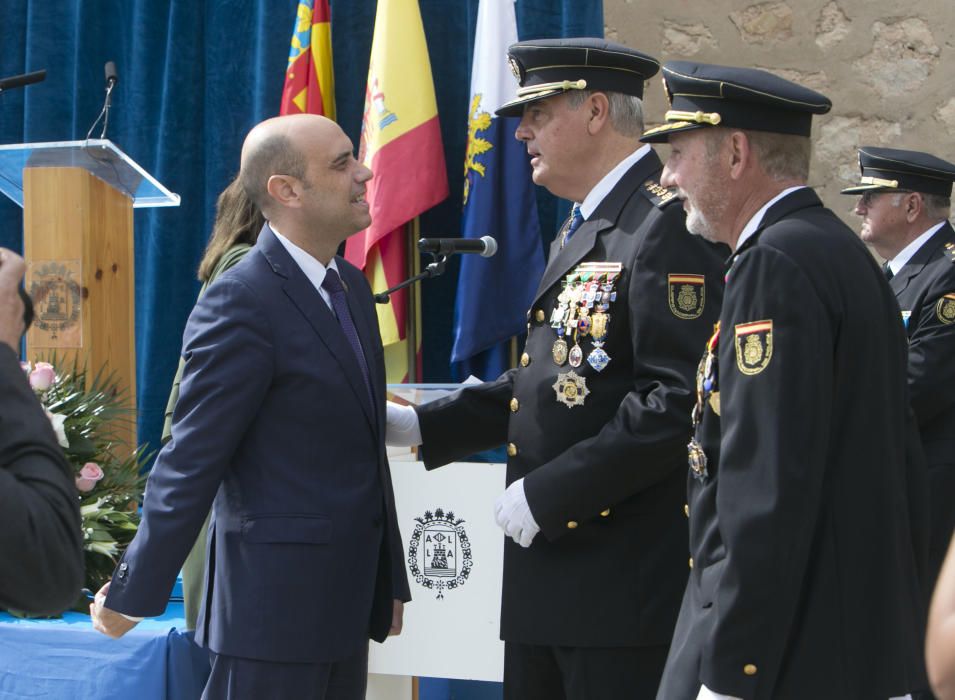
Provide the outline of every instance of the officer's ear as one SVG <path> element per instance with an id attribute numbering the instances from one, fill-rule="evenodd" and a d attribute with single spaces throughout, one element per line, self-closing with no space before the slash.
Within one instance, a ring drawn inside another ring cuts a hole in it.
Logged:
<path id="1" fill-rule="evenodd" d="M 602 92 L 592 92 L 583 106 L 589 111 L 589 117 L 587 127 L 589 134 L 593 135 L 599 132 L 609 120 L 609 100 L 606 94 Z"/>
<path id="2" fill-rule="evenodd" d="M 733 131 L 726 138 L 726 144 L 728 152 L 730 175 L 734 180 L 740 179 L 751 163 L 754 156 L 748 136 L 743 131 Z"/>
<path id="3" fill-rule="evenodd" d="M 924 209 L 924 200 L 921 194 L 917 192 L 912 192 L 905 195 L 904 204 L 904 211 L 906 219 L 909 223 L 913 223 L 920 215 Z"/>

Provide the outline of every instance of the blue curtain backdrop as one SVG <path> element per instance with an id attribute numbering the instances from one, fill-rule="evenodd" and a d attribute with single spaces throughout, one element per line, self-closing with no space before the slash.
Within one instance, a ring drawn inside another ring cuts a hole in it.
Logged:
<path id="1" fill-rule="evenodd" d="M 297 0 L 96 0 L 4 0 L 0 33 L 0 77 L 47 68 L 46 82 L 0 94 L 0 144 L 82 139 L 103 103 L 103 63 L 113 59 L 119 71 L 108 136 L 183 200 L 180 208 L 137 210 L 135 217 L 138 422 L 140 440 L 157 446 L 170 381 L 177 362 L 183 327 L 199 287 L 194 274 L 212 224 L 215 198 L 237 169 L 243 135 L 258 121 L 277 114 Z M 449 199 L 422 217 L 422 235 L 453 236 L 459 235 L 471 55 L 478 0 L 421 0 L 420 4 L 430 52 L 452 194 Z M 376 4 L 375 0 L 332 0 L 334 54 L 339 122 L 357 145 Z M 518 31 L 521 39 L 580 35 L 603 36 L 603 14 L 600 0 L 517 0 Z M 424 380 L 448 382 L 453 304 L 459 263 L 454 259 L 444 277 L 427 281 L 423 289 Z M 5 199 L 0 204 L 0 245 L 22 251 L 22 212 Z M 545 242 L 552 235 L 566 207 L 541 190 L 539 199 Z"/>
<path id="2" fill-rule="evenodd" d="M 238 169 L 240 145 L 247 131 L 258 121 L 277 114 L 297 0 L 3 0 L 0 22 L 0 78 L 45 68 L 49 73 L 44 83 L 0 94 L 0 144 L 83 139 L 103 103 L 103 64 L 112 59 L 120 72 L 107 136 L 183 200 L 180 208 L 137 210 L 135 216 L 138 424 L 140 441 L 158 446 L 164 408 L 178 358 L 183 327 L 198 290 L 195 272 L 212 224 L 215 198 Z M 435 82 L 451 192 L 449 199 L 421 218 L 422 235 L 459 236 L 470 71 L 478 0 L 420 0 Z M 357 146 L 376 4 L 375 0 L 332 0 L 333 44 L 339 122 Z M 518 33 L 521 39 L 569 36 L 603 36 L 602 0 L 517 0 Z M 458 265 L 455 259 L 444 277 L 427 281 L 423 290 L 424 380 L 434 382 L 450 381 L 451 326 Z M 22 211 L 6 199 L 0 202 L 0 245 L 22 251 Z M 552 238 L 567 205 L 538 190 L 544 245 Z M 477 683 L 422 686 L 422 696 L 436 699 L 488 697 Z"/>

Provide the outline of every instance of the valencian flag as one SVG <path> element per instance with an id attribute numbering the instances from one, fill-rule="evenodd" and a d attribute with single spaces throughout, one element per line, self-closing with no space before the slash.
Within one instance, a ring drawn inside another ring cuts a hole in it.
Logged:
<path id="1" fill-rule="evenodd" d="M 331 46 L 330 13 L 329 0 L 299 0 L 280 109 L 280 115 L 304 113 L 323 115 L 334 121 L 336 117 L 334 91 L 334 79 Z"/>
<path id="2" fill-rule="evenodd" d="M 496 117 L 494 111 L 513 96 L 516 82 L 506 62 L 507 48 L 518 40 L 515 15 L 514 0 L 480 0 L 472 68 L 471 93 L 465 166 L 464 204 L 462 236 L 472 238 L 490 235 L 497 239 L 500 248 L 495 256 L 487 259 L 472 255 L 462 257 L 453 328 L 452 362 L 460 363 L 455 369 L 462 379 L 470 374 L 486 380 L 496 377 L 508 367 L 508 340 L 525 329 L 525 311 L 532 300 L 544 268 L 544 259 L 530 166 L 525 146 L 513 137 L 520 120 L 516 117 Z"/>
<path id="3" fill-rule="evenodd" d="M 366 196 L 372 218 L 370 228 L 349 238 L 346 245 L 346 259 L 364 270 L 374 292 L 380 292 L 404 280 L 408 275 L 407 223 L 448 196 L 446 169 L 429 58 L 417 0 L 378 0 L 365 100 L 359 158 L 375 175 L 368 184 Z M 408 376 L 408 293 L 403 290 L 392 295 L 389 305 L 378 305 L 379 324 L 385 351 L 387 382 L 401 382 Z M 418 338 L 414 342 L 417 356 Z"/>

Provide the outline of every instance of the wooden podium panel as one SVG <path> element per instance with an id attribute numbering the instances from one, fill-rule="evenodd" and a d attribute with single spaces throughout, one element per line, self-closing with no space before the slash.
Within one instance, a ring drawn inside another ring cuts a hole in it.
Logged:
<path id="1" fill-rule="evenodd" d="M 119 439 L 126 442 L 131 450 L 136 448 L 136 366 L 135 357 L 133 200 L 81 167 L 43 167 L 23 169 L 24 225 L 24 256 L 27 261 L 26 287 L 34 299 L 36 318 L 26 337 L 26 358 L 31 361 L 56 354 L 61 369 L 71 366 L 74 358 L 93 375 L 104 365 L 127 391 L 127 402 L 133 412 L 116 427 Z"/>

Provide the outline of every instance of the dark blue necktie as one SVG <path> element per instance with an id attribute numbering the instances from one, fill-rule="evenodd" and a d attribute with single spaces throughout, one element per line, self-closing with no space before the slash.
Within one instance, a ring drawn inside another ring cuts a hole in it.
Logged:
<path id="1" fill-rule="evenodd" d="M 883 263 L 883 273 L 888 281 L 893 278 L 894 274 L 888 262 Z"/>
<path id="2" fill-rule="evenodd" d="M 321 286 L 330 296 L 332 308 L 338 318 L 341 327 L 353 351 L 361 371 L 370 400 L 373 406 L 374 401 L 369 378 L 369 372 L 361 346 L 358 334 L 347 303 L 346 293 L 336 269 L 328 268 Z"/>
<path id="3" fill-rule="evenodd" d="M 580 211 L 580 207 L 578 204 L 574 204 L 566 231 L 563 237 L 562 245 L 565 245 L 583 222 L 584 218 Z"/>

